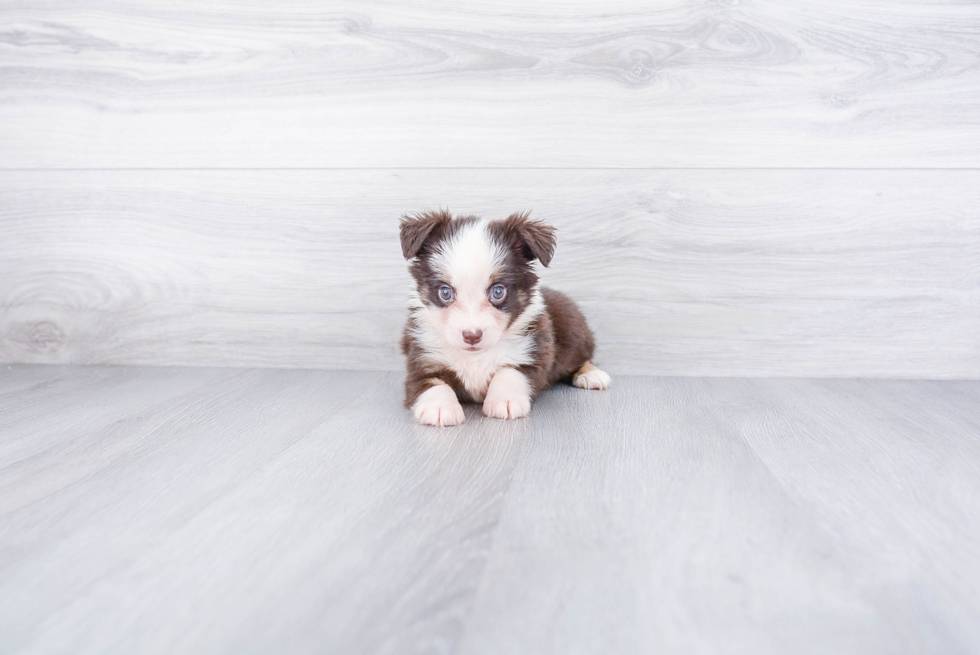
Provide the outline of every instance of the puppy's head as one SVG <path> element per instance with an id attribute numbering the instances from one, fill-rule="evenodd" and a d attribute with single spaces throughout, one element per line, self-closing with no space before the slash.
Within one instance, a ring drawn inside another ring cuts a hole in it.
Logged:
<path id="1" fill-rule="evenodd" d="M 471 216 L 452 217 L 446 210 L 405 216 L 401 222 L 401 241 L 404 257 L 410 261 L 410 270 L 417 284 L 419 317 L 429 327 L 439 331 L 451 347 L 475 353 L 492 349 L 521 316 L 530 309 L 540 309 L 540 295 L 537 290 L 538 279 L 533 270 L 534 259 L 548 267 L 556 246 L 554 227 L 529 219 L 527 213 L 518 213 L 500 221 L 487 221 Z"/>

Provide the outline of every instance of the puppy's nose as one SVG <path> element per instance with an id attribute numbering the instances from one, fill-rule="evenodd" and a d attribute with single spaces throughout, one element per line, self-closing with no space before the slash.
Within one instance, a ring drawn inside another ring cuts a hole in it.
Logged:
<path id="1" fill-rule="evenodd" d="M 462 333 L 463 339 L 467 344 L 471 345 L 475 345 L 481 340 L 483 332 L 479 329 L 473 331 L 465 330 Z"/>

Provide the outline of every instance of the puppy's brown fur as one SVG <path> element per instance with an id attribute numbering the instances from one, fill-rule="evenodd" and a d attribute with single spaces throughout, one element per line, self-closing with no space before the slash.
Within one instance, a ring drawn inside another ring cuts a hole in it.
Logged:
<path id="1" fill-rule="evenodd" d="M 507 292 L 504 302 L 495 303 L 492 311 L 504 314 L 505 337 L 513 342 L 519 339 L 531 355 L 508 361 L 504 356 L 501 368 L 513 368 L 526 378 L 531 396 L 536 396 L 556 382 L 565 381 L 586 388 L 605 388 L 609 378 L 591 364 L 595 346 L 594 337 L 585 319 L 573 301 L 560 292 L 540 286 L 533 265 L 536 260 L 546 266 L 551 262 L 556 244 L 554 227 L 529 219 L 526 213 L 514 214 L 502 221 L 482 222 L 474 216 L 452 217 L 447 211 L 404 216 L 401 227 L 402 248 L 417 288 L 417 303 L 412 307 L 401 341 L 401 349 L 406 358 L 405 406 L 413 407 L 422 394 L 437 384 L 445 383 L 465 402 L 480 402 L 487 391 L 485 385 L 474 384 L 465 354 L 460 351 L 457 364 L 451 348 L 445 348 L 431 317 L 449 309 L 453 303 L 443 300 L 439 290 L 446 286 L 451 273 L 444 270 L 443 254 L 447 248 L 458 247 L 458 236 L 465 230 L 484 229 L 482 237 L 494 254 L 494 269 L 487 277 L 487 285 L 506 286 Z M 593 371 L 604 377 L 605 383 L 587 383 L 577 378 Z"/>
<path id="2" fill-rule="evenodd" d="M 594 337 L 578 307 L 565 294 L 546 287 L 541 287 L 547 311 L 527 328 L 533 336 L 536 347 L 536 360 L 533 364 L 515 367 L 526 375 L 535 397 L 557 382 L 571 382 L 574 375 L 584 367 L 591 364 L 595 346 Z M 441 381 L 449 385 L 463 402 L 478 402 L 463 386 L 459 378 L 451 368 L 429 362 L 425 354 L 411 334 L 414 320 L 410 317 L 401 337 L 401 353 L 407 357 L 407 368 L 405 406 L 410 408 L 422 392 Z"/>

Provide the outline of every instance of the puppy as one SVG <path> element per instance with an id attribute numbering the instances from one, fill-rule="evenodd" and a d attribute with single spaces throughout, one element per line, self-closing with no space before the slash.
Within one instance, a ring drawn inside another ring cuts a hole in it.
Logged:
<path id="1" fill-rule="evenodd" d="M 556 246 L 555 229 L 520 212 L 504 220 L 490 221 L 471 216 L 453 217 L 447 210 L 403 216 L 400 225 L 401 246 L 414 282 L 401 348 L 407 359 L 406 404 L 423 425 L 454 426 L 466 420 L 460 402 L 482 402 L 484 415 L 508 420 L 527 416 L 533 398 L 556 382 L 565 380 L 582 389 L 607 389 L 611 378 L 593 364 L 594 338 L 580 310 L 566 295 L 540 286 L 534 271 L 534 260 L 548 267 Z"/>

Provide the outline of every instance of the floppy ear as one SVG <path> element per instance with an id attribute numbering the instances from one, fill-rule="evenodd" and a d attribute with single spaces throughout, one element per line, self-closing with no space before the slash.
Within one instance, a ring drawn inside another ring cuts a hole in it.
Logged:
<path id="1" fill-rule="evenodd" d="M 556 247 L 555 228 L 540 221 L 528 219 L 529 212 L 514 213 L 504 221 L 504 230 L 513 237 L 523 252 L 524 256 L 529 260 L 537 259 L 546 267 L 550 264 Z"/>
<path id="2" fill-rule="evenodd" d="M 439 231 L 452 220 L 451 214 L 444 209 L 437 212 L 425 212 L 402 216 L 400 224 L 400 236 L 404 259 L 411 259 L 417 255 L 428 237 L 439 227 Z"/>

